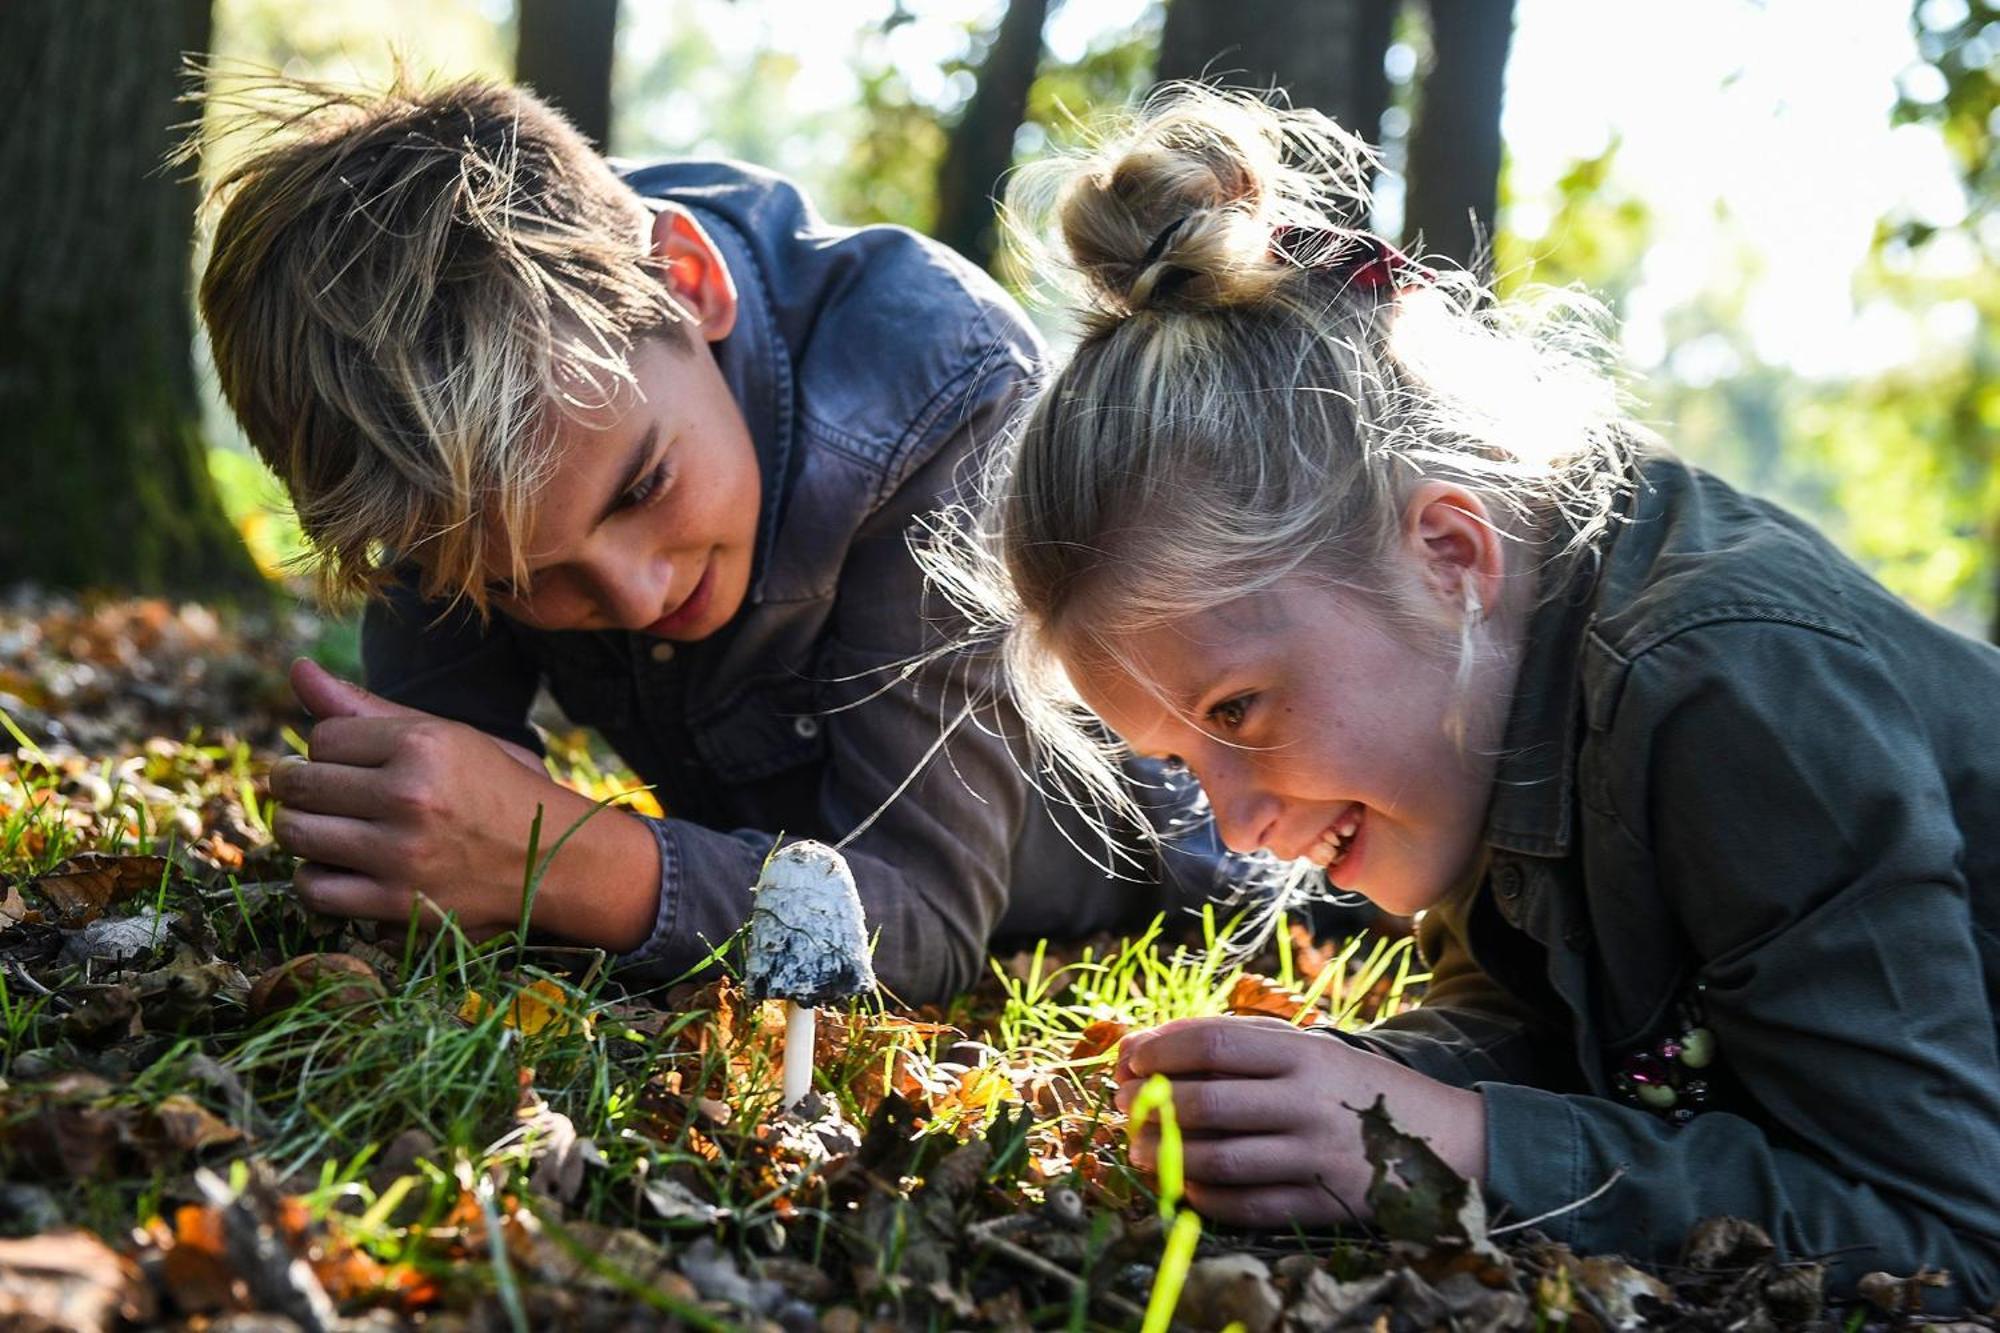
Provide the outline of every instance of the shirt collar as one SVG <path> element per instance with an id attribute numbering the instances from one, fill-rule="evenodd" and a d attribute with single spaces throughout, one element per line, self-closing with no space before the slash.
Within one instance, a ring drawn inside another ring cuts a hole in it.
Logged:
<path id="1" fill-rule="evenodd" d="M 1530 617 L 1487 815 L 1485 837 L 1490 847 L 1534 856 L 1559 857 L 1568 854 L 1573 838 L 1577 729 L 1582 716 L 1581 677 L 1585 639 L 1596 617 L 1603 575 L 1616 559 L 1618 537 L 1631 511 L 1633 490 L 1622 490 L 1608 529 L 1595 548 L 1556 558 L 1547 571 L 1554 582 Z M 1563 522 L 1550 543 L 1568 542 L 1574 531 Z"/>

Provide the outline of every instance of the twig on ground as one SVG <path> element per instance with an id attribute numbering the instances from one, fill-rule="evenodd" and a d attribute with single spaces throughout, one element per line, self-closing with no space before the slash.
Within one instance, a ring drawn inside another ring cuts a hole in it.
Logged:
<path id="1" fill-rule="evenodd" d="M 1550 1219 L 1586 1206 L 1609 1191 L 1626 1173 L 1627 1168 L 1621 1165 L 1596 1189 L 1586 1196 L 1528 1219 L 1491 1229 L 1487 1233 L 1489 1237 L 1497 1236 L 1532 1227 Z"/>
<path id="2" fill-rule="evenodd" d="M 6 974 L 23 982 L 31 989 L 51 1001 L 52 1007 L 57 1006 L 64 1011 L 72 1010 L 75 1006 L 72 1001 L 45 986 L 33 977 L 25 967 L 13 964 L 4 964 Z"/>
<path id="3" fill-rule="evenodd" d="M 977 1247 L 989 1250 L 1011 1262 L 1085 1293 L 1088 1298 L 1102 1303 L 1135 1322 L 1143 1320 L 1145 1312 L 1140 1306 L 1112 1292 L 1095 1290 L 1084 1279 L 1055 1263 L 1006 1239 L 999 1234 L 1002 1230 L 1018 1230 L 1019 1224 L 1014 1216 L 1006 1216 L 974 1224 L 966 1229 Z"/>

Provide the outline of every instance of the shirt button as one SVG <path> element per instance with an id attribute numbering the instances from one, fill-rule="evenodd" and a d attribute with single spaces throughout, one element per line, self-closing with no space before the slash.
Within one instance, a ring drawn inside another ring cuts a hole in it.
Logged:
<path id="1" fill-rule="evenodd" d="M 800 737 L 806 739 L 812 739 L 820 733 L 820 723 L 818 719 L 810 716 L 802 716 L 795 719 L 793 725 L 795 733 Z"/>
<path id="2" fill-rule="evenodd" d="M 1511 862 L 1503 862 L 1494 872 L 1495 889 L 1500 898 L 1510 902 L 1519 897 L 1523 888 L 1523 874 L 1519 866 Z"/>
<path id="3" fill-rule="evenodd" d="M 676 649 L 673 643 L 662 640 L 654 643 L 649 650 L 649 654 L 652 660 L 657 663 L 664 663 L 669 661 L 674 657 Z"/>

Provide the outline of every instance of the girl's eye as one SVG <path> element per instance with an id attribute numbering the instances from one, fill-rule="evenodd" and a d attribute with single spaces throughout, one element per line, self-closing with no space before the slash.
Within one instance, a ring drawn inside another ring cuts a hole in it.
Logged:
<path id="1" fill-rule="evenodd" d="M 1255 695 L 1245 694 L 1220 702 L 1208 711 L 1208 720 L 1223 731 L 1236 731 L 1243 726 Z"/>
<path id="2" fill-rule="evenodd" d="M 663 490 L 670 475 L 667 460 L 663 458 L 643 477 L 621 497 L 618 508 L 622 510 L 635 509 L 645 505 Z"/>

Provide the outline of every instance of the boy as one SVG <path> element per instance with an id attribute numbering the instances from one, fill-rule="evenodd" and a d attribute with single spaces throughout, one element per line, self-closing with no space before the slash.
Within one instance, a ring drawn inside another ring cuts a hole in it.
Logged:
<path id="1" fill-rule="evenodd" d="M 907 539 L 918 519 L 950 502 L 1039 370 L 1038 339 L 995 285 L 945 249 L 898 228 L 829 228 L 783 179 L 731 163 L 670 162 L 618 175 L 554 112 L 519 90 L 472 81 L 429 93 L 401 84 L 380 97 L 331 92 L 217 185 L 222 206 L 199 296 L 225 395 L 257 448 L 288 487 L 330 593 L 375 593 L 363 623 L 367 692 L 301 662 L 293 685 L 316 719 L 309 756 L 274 773 L 278 838 L 303 859 L 297 890 L 316 910 L 400 922 L 418 901 L 489 934 L 515 920 L 531 822 L 541 808 L 545 848 L 591 806 L 547 779 L 525 714 L 544 684 L 572 719 L 595 726 L 655 791 L 669 818 L 602 811 L 555 855 L 533 909 L 537 929 L 610 949 L 651 977 L 679 976 L 739 927 L 758 868 L 780 832 L 835 841 L 875 817 L 847 849 L 878 942 L 877 973 L 907 1003 L 940 999 L 974 982 L 990 938 L 1081 934 L 1229 890 L 1257 867 L 1220 851 L 1191 783 L 1155 781 L 1156 820 L 1175 836 L 1114 879 L 1094 862 L 1135 852 L 1089 846 L 1082 819 L 1044 804 L 990 721 L 939 734 L 987 684 L 986 665 L 941 655 Z"/>

